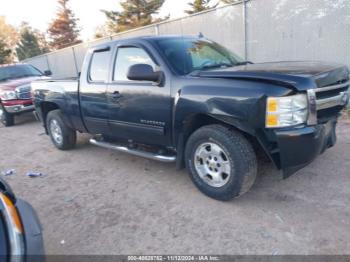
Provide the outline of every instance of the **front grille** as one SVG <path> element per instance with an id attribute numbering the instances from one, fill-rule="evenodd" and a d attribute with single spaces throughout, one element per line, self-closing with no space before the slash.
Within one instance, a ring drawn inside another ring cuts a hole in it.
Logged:
<path id="1" fill-rule="evenodd" d="M 20 99 L 26 100 L 31 99 L 32 99 L 31 91 L 31 87 L 30 86 L 26 86 L 24 87 L 20 87 L 16 89 L 17 98 Z"/>
<path id="2" fill-rule="evenodd" d="M 33 98 L 31 97 L 31 93 L 29 92 L 25 93 L 18 93 L 17 95 L 18 99 L 23 99 L 24 100 Z"/>
<path id="3" fill-rule="evenodd" d="M 337 96 L 342 92 L 346 92 L 348 90 L 349 86 L 344 86 L 339 88 L 326 91 L 322 91 L 318 92 L 316 89 L 316 96 L 317 100 L 324 99 L 332 97 Z"/>
<path id="4" fill-rule="evenodd" d="M 314 115 L 314 119 L 311 119 L 312 122 L 322 123 L 326 122 L 333 117 L 338 115 L 341 110 L 345 107 L 349 100 L 349 94 L 348 92 L 350 84 L 350 80 L 344 80 L 338 82 L 331 85 L 320 87 L 316 89 L 309 90 L 308 93 L 311 108 L 310 113 Z"/>
<path id="5" fill-rule="evenodd" d="M 335 116 L 339 114 L 339 112 L 345 107 L 341 106 L 337 106 L 329 108 L 325 109 L 322 109 L 317 111 L 317 115 L 318 123 L 325 123 L 331 119 Z"/>

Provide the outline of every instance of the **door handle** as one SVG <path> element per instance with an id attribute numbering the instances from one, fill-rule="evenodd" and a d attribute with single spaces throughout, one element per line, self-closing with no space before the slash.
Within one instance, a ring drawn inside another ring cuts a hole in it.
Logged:
<path id="1" fill-rule="evenodd" d="M 122 96 L 119 91 L 114 91 L 111 96 L 113 100 L 114 98 L 115 100 L 121 98 Z"/>

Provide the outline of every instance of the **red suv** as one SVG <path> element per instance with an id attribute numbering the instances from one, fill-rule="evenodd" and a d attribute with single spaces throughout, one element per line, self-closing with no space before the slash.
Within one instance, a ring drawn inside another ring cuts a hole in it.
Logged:
<path id="1" fill-rule="evenodd" d="M 8 126 L 14 126 L 14 117 L 19 114 L 33 111 L 34 109 L 32 101 L 31 89 L 30 85 L 32 81 L 45 78 L 51 74 L 51 72 L 46 70 L 44 74 L 39 70 L 31 65 L 25 64 L 13 64 L 9 65 L 0 65 L 0 121 L 3 125 Z"/>

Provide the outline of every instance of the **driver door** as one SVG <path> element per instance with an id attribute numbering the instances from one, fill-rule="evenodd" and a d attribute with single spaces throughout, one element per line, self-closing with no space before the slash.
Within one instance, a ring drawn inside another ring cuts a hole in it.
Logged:
<path id="1" fill-rule="evenodd" d="M 149 144 L 162 145 L 169 145 L 171 136 L 170 132 L 171 128 L 171 106 L 170 87 L 168 83 L 160 86 L 156 83 L 147 81 L 132 81 L 127 78 L 127 74 L 130 66 L 137 64 L 148 64 L 152 66 L 155 71 L 159 67 L 148 50 L 138 45 L 119 46 L 117 47 L 112 75 L 112 82 L 108 86 L 107 91 L 107 95 L 109 115 L 109 123 L 112 136 Z"/>

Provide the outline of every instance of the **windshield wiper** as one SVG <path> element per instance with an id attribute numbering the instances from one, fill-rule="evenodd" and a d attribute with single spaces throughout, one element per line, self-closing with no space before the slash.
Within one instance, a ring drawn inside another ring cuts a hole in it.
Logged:
<path id="1" fill-rule="evenodd" d="M 26 75 L 22 75 L 18 76 L 8 77 L 0 79 L 0 82 L 7 81 L 9 80 L 22 78 L 36 76 L 40 76 L 42 75 L 27 74 Z"/>
<path id="2" fill-rule="evenodd" d="M 238 66 L 250 64 L 253 64 L 253 62 L 249 61 L 241 61 L 243 62 L 238 62 L 234 64 L 234 66 Z"/>
<path id="3" fill-rule="evenodd" d="M 13 79 L 16 79 L 18 77 L 8 77 L 0 79 L 1 82 L 6 81 Z"/>
<path id="4" fill-rule="evenodd" d="M 208 69 L 212 69 L 225 67 L 225 68 L 238 66 L 250 64 L 254 64 L 250 61 L 241 61 L 243 62 L 238 62 L 234 64 L 228 63 L 222 63 L 207 65 L 201 67 L 201 68 L 193 70 L 190 74 L 190 75 L 195 76 L 199 75 L 201 71 Z"/>
<path id="5" fill-rule="evenodd" d="M 226 67 L 230 67 L 234 66 L 230 63 L 217 63 L 219 64 L 215 64 L 205 65 L 192 71 L 190 74 L 191 75 L 197 75 L 202 71 L 208 69 L 212 69 Z"/>
<path id="6" fill-rule="evenodd" d="M 230 67 L 234 66 L 230 63 L 220 63 L 216 64 L 206 65 L 200 68 L 199 70 L 210 69 L 219 68 L 226 67 Z"/>
<path id="7" fill-rule="evenodd" d="M 33 76 L 39 76 L 41 75 L 30 74 L 27 74 L 19 76 L 16 78 L 32 77 Z"/>

